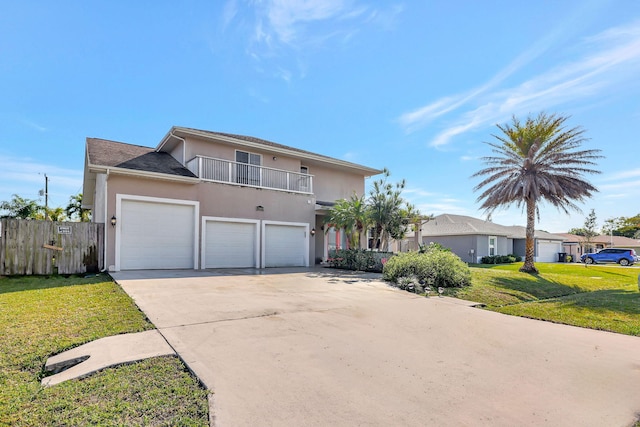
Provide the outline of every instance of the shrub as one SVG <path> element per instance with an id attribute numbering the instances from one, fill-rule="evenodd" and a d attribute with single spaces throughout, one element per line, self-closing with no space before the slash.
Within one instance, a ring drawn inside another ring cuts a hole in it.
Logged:
<path id="1" fill-rule="evenodd" d="M 446 251 L 451 252 L 451 249 L 446 247 L 441 244 L 437 242 L 431 242 L 427 245 L 423 244 L 419 245 L 419 252 L 421 253 L 425 253 L 431 250 L 435 250 Z"/>
<path id="2" fill-rule="evenodd" d="M 504 264 L 518 262 L 522 261 L 522 257 L 511 254 L 508 255 L 485 256 L 481 258 L 481 263 L 486 264 Z"/>
<path id="3" fill-rule="evenodd" d="M 351 270 L 374 272 L 382 272 L 384 263 L 391 257 L 393 256 L 393 253 L 385 252 L 376 252 L 360 249 L 340 249 L 336 250 L 332 250 L 329 255 L 328 262 L 331 267 L 336 268 Z"/>
<path id="4" fill-rule="evenodd" d="M 403 278 L 412 278 L 420 284 L 438 287 L 461 287 L 470 285 L 471 279 L 470 271 L 467 265 L 456 255 L 450 251 L 436 250 L 429 250 L 424 253 L 414 252 L 410 252 L 398 254 L 388 260 L 383 269 L 383 279 L 397 284 Z"/>

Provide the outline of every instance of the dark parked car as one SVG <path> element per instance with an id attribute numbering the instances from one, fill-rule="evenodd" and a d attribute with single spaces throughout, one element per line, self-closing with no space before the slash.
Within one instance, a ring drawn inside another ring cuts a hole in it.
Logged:
<path id="1" fill-rule="evenodd" d="M 635 250 L 626 248 L 606 248 L 608 249 L 603 249 L 596 253 L 583 254 L 581 257 L 581 261 L 587 264 L 611 262 L 613 263 L 617 263 L 623 266 L 632 265 L 638 260 Z"/>

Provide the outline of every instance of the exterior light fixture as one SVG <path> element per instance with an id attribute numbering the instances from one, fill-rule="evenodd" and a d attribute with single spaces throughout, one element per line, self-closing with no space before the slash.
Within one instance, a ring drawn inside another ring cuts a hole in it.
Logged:
<path id="1" fill-rule="evenodd" d="M 114 226 L 115 228 L 117 221 L 117 219 L 114 214 L 111 218 L 110 222 L 113 228 Z"/>
<path id="2" fill-rule="evenodd" d="M 316 232 L 315 228 L 312 228 L 310 231 L 311 236 L 315 236 Z"/>
<path id="3" fill-rule="evenodd" d="M 257 207 L 256 205 L 256 211 L 264 211 L 264 207 L 262 205 L 258 205 Z"/>

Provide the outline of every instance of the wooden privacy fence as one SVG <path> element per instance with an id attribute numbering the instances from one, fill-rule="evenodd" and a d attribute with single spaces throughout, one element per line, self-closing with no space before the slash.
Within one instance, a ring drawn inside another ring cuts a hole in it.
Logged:
<path id="1" fill-rule="evenodd" d="M 3 218 L 0 222 L 0 275 L 35 275 L 96 273 L 104 268 L 103 244 L 104 240 L 104 224 L 91 223 L 59 222 Z"/>

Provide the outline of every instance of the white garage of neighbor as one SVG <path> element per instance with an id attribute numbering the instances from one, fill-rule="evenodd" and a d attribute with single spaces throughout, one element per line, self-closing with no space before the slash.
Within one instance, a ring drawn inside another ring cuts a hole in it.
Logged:
<path id="1" fill-rule="evenodd" d="M 115 267 L 116 271 L 121 270 L 146 269 L 190 269 L 197 268 L 196 258 L 197 250 L 197 243 L 196 238 L 198 226 L 198 202 L 192 201 L 126 195 L 118 194 L 116 208 Z"/>
<path id="2" fill-rule="evenodd" d="M 201 268 L 258 268 L 259 252 L 259 220 L 210 217 L 202 217 L 202 223 L 203 235 Z"/>
<path id="3" fill-rule="evenodd" d="M 270 221 L 262 221 L 262 267 L 309 267 L 309 225 L 305 223 L 297 223 Z"/>
<path id="4" fill-rule="evenodd" d="M 562 251 L 562 241 L 557 241 L 537 240 L 537 251 L 536 262 L 558 262 L 558 253 Z"/>

